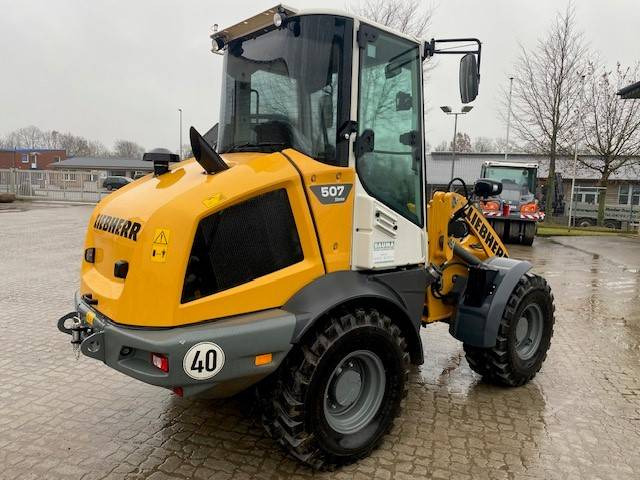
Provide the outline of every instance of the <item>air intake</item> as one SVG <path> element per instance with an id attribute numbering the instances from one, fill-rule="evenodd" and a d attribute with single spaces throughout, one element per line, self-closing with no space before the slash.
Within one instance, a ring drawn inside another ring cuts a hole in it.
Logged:
<path id="1" fill-rule="evenodd" d="M 285 189 L 279 189 L 256 197 L 211 215 L 202 219 L 197 228 L 184 282 L 182 297 L 184 303 L 243 284 L 252 280 L 302 261 L 303 254 L 293 215 Z"/>

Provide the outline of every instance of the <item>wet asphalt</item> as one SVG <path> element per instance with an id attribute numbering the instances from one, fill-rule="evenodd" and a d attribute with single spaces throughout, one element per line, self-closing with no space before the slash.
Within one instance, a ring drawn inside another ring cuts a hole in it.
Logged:
<path id="1" fill-rule="evenodd" d="M 369 458 L 334 472 L 315 473 L 285 455 L 262 430 L 251 394 L 215 401 L 182 399 L 162 389 L 140 383 L 87 358 L 74 359 L 67 338 L 57 331 L 54 320 L 72 309 L 72 297 L 77 286 L 81 247 L 91 206 L 14 206 L 0 210 L 0 479 L 196 478 L 239 479 L 307 478 L 312 477 L 346 479 L 470 478 L 623 479 L 640 478 L 640 240 L 636 237 L 573 237 L 537 238 L 533 247 L 510 247 L 512 256 L 532 261 L 535 271 L 549 280 L 556 298 L 556 328 L 548 358 L 537 378 L 524 387 L 511 389 L 485 384 L 467 365 L 460 343 L 449 336 L 446 325 L 433 325 L 422 330 L 426 364 L 412 370 L 408 398 L 392 432 Z"/>

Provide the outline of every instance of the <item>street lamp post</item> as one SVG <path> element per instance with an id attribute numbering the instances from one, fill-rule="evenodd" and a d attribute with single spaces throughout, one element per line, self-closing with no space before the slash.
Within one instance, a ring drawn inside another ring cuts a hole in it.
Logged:
<path id="1" fill-rule="evenodd" d="M 507 124 L 506 137 L 506 142 L 504 159 L 506 162 L 508 158 L 509 148 L 510 122 L 511 115 L 512 93 L 513 81 L 514 77 L 509 77 L 510 83 L 509 93 L 508 108 Z"/>
<path id="2" fill-rule="evenodd" d="M 453 112 L 450 106 L 440 106 L 441 110 L 448 115 L 454 115 L 454 123 L 453 146 L 453 151 L 451 167 L 451 181 L 454 177 L 455 166 L 457 151 L 456 139 L 457 135 L 457 127 L 458 115 L 463 115 L 469 112 L 473 109 L 473 106 L 465 106 L 458 112 Z"/>
<path id="3" fill-rule="evenodd" d="M 584 85 L 585 75 L 581 75 L 581 99 L 578 108 L 577 117 L 579 124 L 576 129 L 576 133 L 574 149 L 573 172 L 570 195 L 570 200 L 568 218 L 568 230 L 570 231 L 572 224 L 573 204 L 577 167 L 578 150 L 582 121 L 582 111 L 584 100 Z"/>
<path id="4" fill-rule="evenodd" d="M 178 108 L 179 114 L 179 130 L 180 128 L 179 135 L 179 140 L 180 144 L 179 151 L 180 160 L 184 159 L 183 158 L 183 149 L 182 151 L 183 145 L 182 134 L 183 130 L 182 125 L 182 108 Z"/>

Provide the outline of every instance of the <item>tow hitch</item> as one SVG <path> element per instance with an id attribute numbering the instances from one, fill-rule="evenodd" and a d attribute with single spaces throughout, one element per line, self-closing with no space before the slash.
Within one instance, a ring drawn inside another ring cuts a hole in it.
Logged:
<path id="1" fill-rule="evenodd" d="M 82 322 L 76 312 L 70 312 L 59 319 L 57 323 L 58 329 L 63 333 L 70 335 L 72 337 L 71 342 L 76 361 L 79 357 L 80 351 L 80 346 L 84 339 L 92 333 L 92 328 Z M 70 326 L 67 324 L 71 323 Z"/>

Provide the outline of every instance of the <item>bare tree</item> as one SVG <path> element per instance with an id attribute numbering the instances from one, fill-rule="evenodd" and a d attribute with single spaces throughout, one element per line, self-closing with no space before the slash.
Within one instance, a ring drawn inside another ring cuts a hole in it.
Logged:
<path id="1" fill-rule="evenodd" d="M 133 141 L 123 140 L 119 140 L 115 142 L 113 154 L 118 157 L 125 158 L 137 159 L 141 159 L 144 153 L 145 149 L 141 146 Z"/>
<path id="2" fill-rule="evenodd" d="M 435 146 L 434 151 L 439 152 L 443 152 L 448 150 L 448 145 L 447 141 L 444 140 L 439 143 L 439 144 Z"/>
<path id="3" fill-rule="evenodd" d="M 380 24 L 409 35 L 412 35 L 419 38 L 424 38 L 430 26 L 434 9 L 432 5 L 423 0 L 365 0 L 349 7 L 356 14 Z"/>
<path id="4" fill-rule="evenodd" d="M 583 167 L 596 171 L 600 175 L 599 186 L 607 188 L 610 176 L 617 172 L 640 164 L 636 156 L 640 153 L 640 100 L 620 100 L 615 93 L 620 89 L 640 77 L 640 64 L 636 64 L 633 68 L 624 68 L 618 63 L 615 70 L 608 70 L 604 67 L 590 63 L 585 91 L 584 113 L 582 120 L 585 135 L 584 139 L 588 150 L 596 156 L 578 157 L 578 161 Z M 602 193 L 599 197 L 598 216 L 598 226 L 603 224 L 606 195 Z"/>
<path id="5" fill-rule="evenodd" d="M 456 136 L 455 143 L 456 141 L 455 150 L 457 152 L 471 152 L 472 150 L 471 140 L 468 134 L 460 132 L 458 132 Z M 454 148 L 453 141 L 451 141 L 449 145 L 449 150 L 453 152 Z"/>
<path id="6" fill-rule="evenodd" d="M 30 125 L 32 126 L 23 127 L 11 132 L 5 137 L 4 144 L 10 148 L 25 148 L 30 149 L 45 148 L 45 133 L 36 126 Z"/>
<path id="7" fill-rule="evenodd" d="M 514 119 L 513 129 L 528 148 L 549 156 L 549 167 L 546 187 L 546 202 L 548 214 L 552 212 L 555 184 L 556 158 L 559 153 L 569 150 L 572 129 L 577 123 L 576 107 L 580 99 L 580 72 L 584 69 L 586 50 L 582 33 L 577 30 L 573 5 L 571 3 L 564 12 L 559 12 L 545 36 L 539 40 L 535 49 L 529 50 L 522 46 L 515 68 L 512 112 Z"/>
<path id="8" fill-rule="evenodd" d="M 472 148 L 471 146 L 472 151 L 481 153 L 496 152 L 498 151 L 495 143 L 491 138 L 485 137 L 476 137 L 473 141 Z"/>

